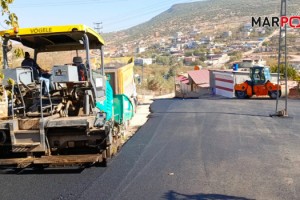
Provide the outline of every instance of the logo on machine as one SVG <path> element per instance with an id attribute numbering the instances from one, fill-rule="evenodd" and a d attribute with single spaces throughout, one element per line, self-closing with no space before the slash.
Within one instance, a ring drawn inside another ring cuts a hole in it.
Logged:
<path id="1" fill-rule="evenodd" d="M 47 33 L 52 32 L 52 28 L 48 27 L 44 27 L 42 28 L 36 28 L 30 29 L 31 34 L 43 33 Z"/>
<path id="2" fill-rule="evenodd" d="M 293 29 L 300 28 L 300 16 L 294 16 L 286 17 L 288 16 L 283 16 L 281 17 L 252 17 L 252 27 L 256 26 L 261 27 L 285 27 L 285 25 L 289 26 L 291 28 L 295 28 Z"/>

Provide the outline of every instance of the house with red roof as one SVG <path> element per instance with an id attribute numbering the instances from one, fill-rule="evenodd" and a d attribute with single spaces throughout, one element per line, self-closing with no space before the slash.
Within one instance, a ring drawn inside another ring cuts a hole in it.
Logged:
<path id="1" fill-rule="evenodd" d="M 209 94 L 210 83 L 209 72 L 208 70 L 196 70 L 192 71 L 188 71 L 186 76 L 184 75 L 180 75 L 176 77 L 175 86 L 176 92 L 175 90 L 175 95 L 176 97 L 189 98 L 195 98 L 200 97 L 200 96 L 205 94 Z"/>

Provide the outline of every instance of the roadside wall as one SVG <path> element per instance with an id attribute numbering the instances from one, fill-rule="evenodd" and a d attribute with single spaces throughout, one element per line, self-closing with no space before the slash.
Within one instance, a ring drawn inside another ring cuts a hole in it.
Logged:
<path id="1" fill-rule="evenodd" d="M 232 73 L 228 72 L 220 72 L 216 71 L 212 74 L 214 74 L 214 88 L 212 88 L 212 90 L 213 94 L 220 95 L 225 97 L 232 98 L 234 97 L 234 77 Z"/>

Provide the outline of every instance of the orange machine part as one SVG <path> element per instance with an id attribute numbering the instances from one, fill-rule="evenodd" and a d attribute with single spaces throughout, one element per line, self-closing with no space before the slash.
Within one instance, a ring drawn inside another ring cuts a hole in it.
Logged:
<path id="1" fill-rule="evenodd" d="M 265 85 L 255 85 L 253 88 L 254 92 L 256 96 L 263 96 L 268 95 L 268 90 Z"/>
<path id="2" fill-rule="evenodd" d="M 252 97 L 253 95 L 252 87 L 248 87 L 247 89 L 247 93 L 248 97 Z M 247 85 L 248 85 L 248 84 L 247 83 Z"/>
<path id="3" fill-rule="evenodd" d="M 245 91 L 248 87 L 249 86 L 247 82 L 243 82 L 245 83 L 237 84 L 235 85 L 234 88 L 236 91 Z"/>
<path id="4" fill-rule="evenodd" d="M 265 84 L 267 89 L 267 90 L 271 91 L 278 90 L 276 89 L 281 90 L 281 86 L 276 84 L 274 84 L 269 81 Z"/>

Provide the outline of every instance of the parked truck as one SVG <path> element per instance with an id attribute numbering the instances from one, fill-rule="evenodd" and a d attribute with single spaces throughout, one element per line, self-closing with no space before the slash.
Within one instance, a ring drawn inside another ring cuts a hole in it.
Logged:
<path id="1" fill-rule="evenodd" d="M 108 78 L 108 80 L 113 89 L 114 95 L 114 106 L 115 104 L 114 110 L 115 116 L 115 120 L 124 125 L 125 129 L 128 125 L 129 121 L 133 116 L 133 113 L 130 112 L 136 112 L 137 100 L 137 94 L 133 68 L 134 64 L 134 60 L 133 57 L 122 57 L 118 58 L 106 58 L 104 62 L 105 62 L 105 73 Z M 120 102 L 118 105 L 115 101 Z"/>
<path id="2" fill-rule="evenodd" d="M 134 64 L 134 60 L 133 57 L 122 57 L 120 58 L 106 58 L 105 61 L 106 66 L 105 70 L 105 74 L 109 77 L 109 81 L 113 89 L 115 95 L 116 94 L 123 94 L 127 96 L 132 99 L 134 96 L 135 98 L 137 93 L 136 90 L 136 86 L 134 78 L 134 72 L 133 68 Z"/>
<path id="3" fill-rule="evenodd" d="M 114 120 L 114 105 L 119 107 L 119 103 L 114 103 L 114 92 L 105 74 L 103 46 L 105 41 L 96 31 L 84 25 L 68 25 L 66 26 L 54 26 L 23 28 L 13 30 L 1 31 L 0 34 L 3 40 L 3 71 L 4 77 L 1 85 L 2 89 L 1 94 L 5 100 L 2 106 L 8 108 L 7 114 L 3 112 L 0 122 L 0 166 L 21 168 L 33 166 L 40 166 L 45 167 L 51 165 L 85 165 L 105 163 L 121 146 L 120 127 L 122 122 Z M 34 79 L 34 70 L 32 66 L 12 66 L 8 58 L 11 50 L 10 41 L 18 42 L 28 48 L 33 49 L 35 61 L 41 53 L 54 52 L 59 56 L 64 58 L 66 51 L 78 58 L 83 55 L 85 61 L 80 67 L 72 65 L 67 59 L 52 66 L 50 79 L 53 89 L 45 92 L 45 80 L 40 78 Z M 92 67 L 90 53 L 92 49 L 101 52 L 99 65 Z M 84 73 L 80 73 L 82 69 Z"/>

